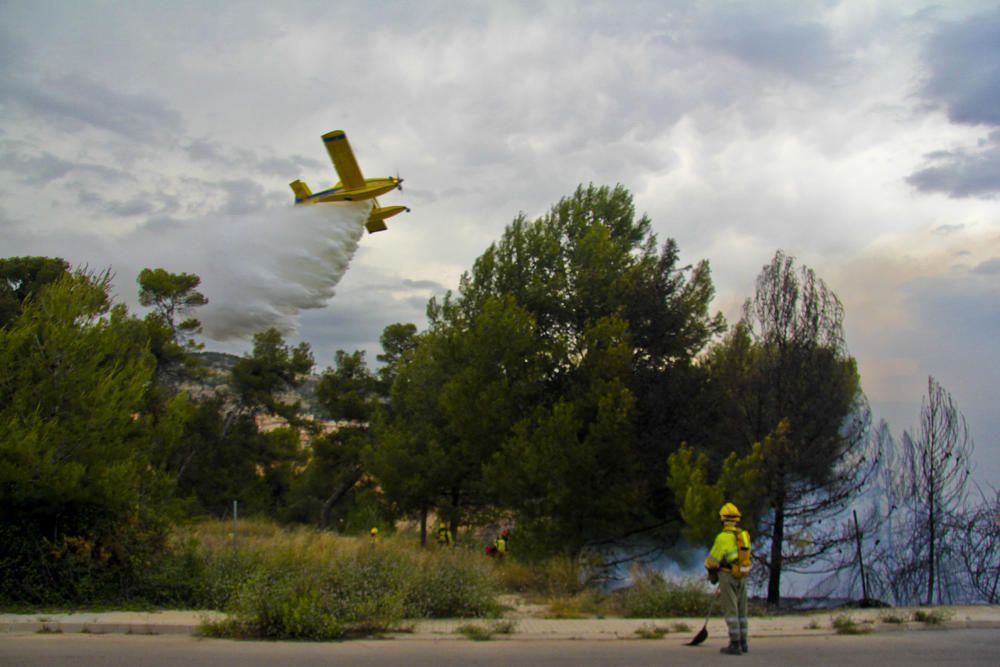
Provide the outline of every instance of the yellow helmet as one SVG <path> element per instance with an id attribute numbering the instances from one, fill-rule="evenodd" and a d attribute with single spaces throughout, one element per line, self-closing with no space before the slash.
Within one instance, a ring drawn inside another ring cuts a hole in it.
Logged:
<path id="1" fill-rule="evenodd" d="M 378 534 L 378 532 L 379 532 L 377 527 L 373 527 L 370 531 L 370 534 L 373 535 L 373 536 Z"/>
<path id="2" fill-rule="evenodd" d="M 441 521 L 439 525 L 440 530 L 441 529 L 445 529 L 447 528 L 447 524 L 443 521 Z"/>
<path id="3" fill-rule="evenodd" d="M 727 502 L 719 511 L 720 519 L 724 521 L 739 521 L 741 518 L 741 514 L 738 508 L 733 503 Z"/>

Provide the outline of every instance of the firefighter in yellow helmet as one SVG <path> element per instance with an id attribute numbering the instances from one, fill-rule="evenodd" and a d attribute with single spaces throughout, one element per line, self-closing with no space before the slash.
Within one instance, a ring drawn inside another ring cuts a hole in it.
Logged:
<path id="1" fill-rule="evenodd" d="M 711 550 L 705 561 L 709 581 L 719 584 L 725 618 L 729 634 L 729 645 L 720 651 L 725 654 L 736 655 L 748 652 L 747 588 L 746 579 L 750 572 L 751 562 L 749 533 L 737 527 L 742 515 L 734 504 L 728 502 L 718 511 L 723 524 L 723 530 L 716 536 Z"/>
<path id="2" fill-rule="evenodd" d="M 369 534 L 370 536 L 370 543 L 373 544 L 377 543 L 379 540 L 379 532 L 377 527 L 372 527 Z"/>
<path id="3" fill-rule="evenodd" d="M 441 521 L 437 531 L 436 541 L 439 547 L 453 547 L 453 535 L 446 522 Z"/>

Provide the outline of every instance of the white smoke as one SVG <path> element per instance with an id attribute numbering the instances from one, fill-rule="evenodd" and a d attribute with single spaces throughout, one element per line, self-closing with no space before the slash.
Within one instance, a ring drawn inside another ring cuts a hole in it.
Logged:
<path id="1" fill-rule="evenodd" d="M 112 269 L 117 297 L 128 304 L 133 313 L 137 307 L 137 276 L 143 268 L 161 268 L 174 273 L 194 273 L 202 278 L 199 289 L 210 301 L 191 314 L 201 320 L 205 337 L 219 341 L 243 339 L 272 326 L 287 334 L 296 332 L 301 310 L 323 308 L 334 295 L 334 289 L 346 272 L 357 249 L 370 208 L 370 202 L 347 202 L 272 209 L 235 216 L 217 216 L 201 219 L 150 223 L 122 236 L 113 238 L 67 234 L 41 236 L 34 234 L 5 239 L 3 255 L 38 255 L 63 257 L 75 267 L 86 265 L 93 270 Z"/>

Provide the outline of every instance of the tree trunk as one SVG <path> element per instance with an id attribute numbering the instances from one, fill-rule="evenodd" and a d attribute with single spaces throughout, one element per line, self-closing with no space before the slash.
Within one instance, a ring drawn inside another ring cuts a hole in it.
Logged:
<path id="1" fill-rule="evenodd" d="M 420 515 L 420 543 L 421 547 L 426 547 L 427 539 L 427 526 L 428 510 L 426 506 L 421 508 Z"/>
<path id="2" fill-rule="evenodd" d="M 330 509 L 347 494 L 362 477 L 362 472 L 359 470 L 354 472 L 345 482 L 335 488 L 331 494 L 324 502 L 321 508 L 319 522 L 320 528 L 325 530 L 328 526 Z"/>
<path id="3" fill-rule="evenodd" d="M 770 560 L 770 567 L 767 600 L 769 606 L 776 607 L 780 604 L 780 583 L 781 571 L 783 566 L 782 551 L 784 536 L 785 509 L 784 504 L 784 493 L 782 489 L 775 501 Z"/>
<path id="4" fill-rule="evenodd" d="M 933 596 L 935 576 L 935 558 L 936 536 L 935 507 L 935 488 L 933 475 L 931 475 L 930 491 L 929 496 L 929 511 L 928 516 L 929 520 L 928 531 L 929 546 L 928 561 L 928 580 L 926 601 L 925 604 L 929 605 L 933 603 Z"/>

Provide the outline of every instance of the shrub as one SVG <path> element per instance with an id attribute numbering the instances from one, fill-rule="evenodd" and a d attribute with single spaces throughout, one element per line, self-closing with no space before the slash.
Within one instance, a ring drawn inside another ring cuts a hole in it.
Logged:
<path id="1" fill-rule="evenodd" d="M 939 625 L 949 620 L 955 614 L 952 610 L 941 608 L 930 610 L 917 610 L 913 612 L 913 621 L 920 622 L 929 625 Z"/>
<path id="2" fill-rule="evenodd" d="M 836 616 L 831 619 L 831 625 L 837 634 L 848 635 L 854 635 L 871 633 L 872 629 L 870 625 L 859 624 L 851 615 L 844 613 Z"/>
<path id="3" fill-rule="evenodd" d="M 204 633 L 215 636 L 304 639 L 338 639 L 348 636 L 369 635 L 400 630 L 405 618 L 457 616 L 486 616 L 499 612 L 496 596 L 499 589 L 492 563 L 475 553 L 459 550 L 422 550 L 415 544 L 390 538 L 373 545 L 366 539 L 347 538 L 303 528 L 273 533 L 263 529 L 241 533 L 238 564 L 252 574 L 235 586 L 224 609 L 230 614 L 228 621 L 205 624 Z M 216 541 L 217 559 L 234 561 L 224 541 Z"/>
<path id="4" fill-rule="evenodd" d="M 579 565 L 575 559 L 559 556 L 542 561 L 531 563 L 508 559 L 503 563 L 503 567 L 497 568 L 503 589 L 513 593 L 526 593 L 544 596 L 556 596 L 575 595 L 584 589 Z"/>
<path id="5" fill-rule="evenodd" d="M 909 620 L 904 614 L 896 612 L 885 612 L 879 616 L 880 621 L 889 624 L 904 624 Z"/>
<path id="6" fill-rule="evenodd" d="M 407 590 L 406 603 L 406 613 L 409 618 L 429 617 L 433 618 L 452 617 L 479 617 L 497 615 L 500 610 L 497 600 L 499 585 L 496 570 L 491 562 L 474 552 L 453 549 L 421 554 L 418 571 L 411 574 L 413 578 Z"/>
<path id="7" fill-rule="evenodd" d="M 711 602 L 711 594 L 705 583 L 699 579 L 667 578 L 656 572 L 637 569 L 633 571 L 633 586 L 620 592 L 616 598 L 622 614 L 628 618 L 652 618 L 699 615 L 705 612 Z"/>
<path id="8" fill-rule="evenodd" d="M 456 634 L 461 634 L 474 641 L 487 641 L 493 638 L 497 634 L 513 634 L 516 629 L 516 622 L 510 621 L 499 621 L 483 625 L 479 624 L 464 624 L 455 629 Z"/>
<path id="9" fill-rule="evenodd" d="M 548 612 L 547 617 L 567 619 L 582 618 L 593 616 L 603 616 L 605 612 L 604 605 L 604 596 L 596 590 L 587 589 L 571 597 L 558 597 L 550 600 L 548 604 Z"/>
<path id="10" fill-rule="evenodd" d="M 669 628 L 665 627 L 645 624 L 635 630 L 635 634 L 639 636 L 642 639 L 661 639 L 670 632 Z"/>

